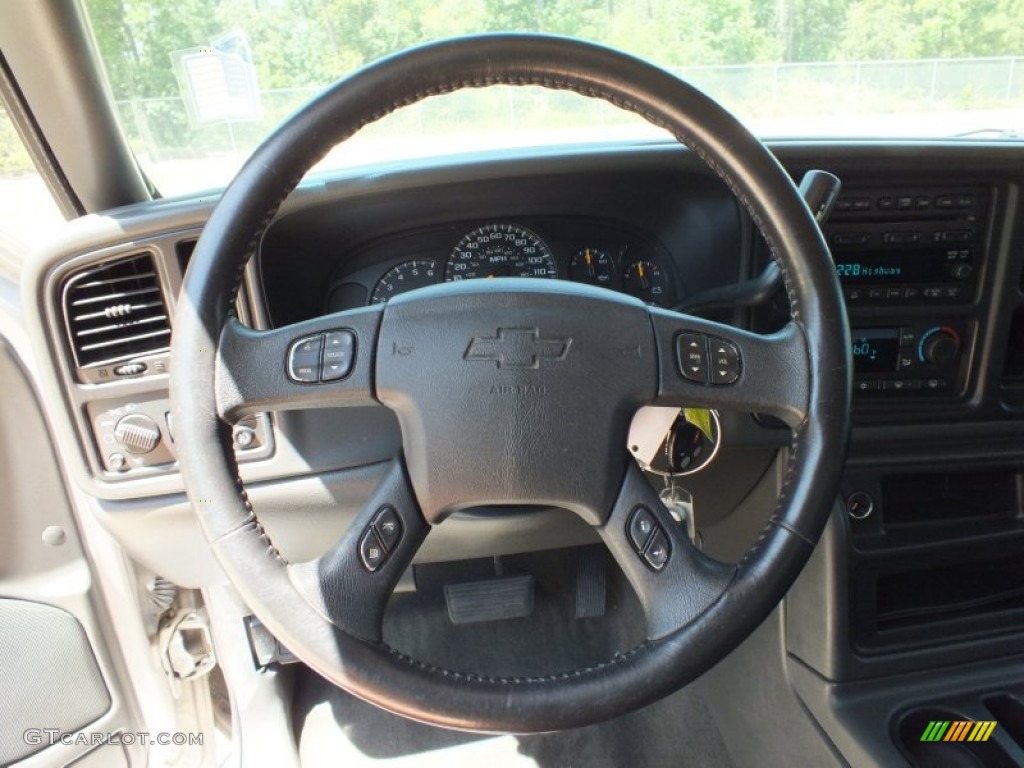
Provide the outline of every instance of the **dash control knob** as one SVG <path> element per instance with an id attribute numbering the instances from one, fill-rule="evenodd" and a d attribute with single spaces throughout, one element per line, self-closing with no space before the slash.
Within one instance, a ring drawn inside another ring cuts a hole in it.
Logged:
<path id="1" fill-rule="evenodd" d="M 135 413 L 124 416 L 117 424 L 114 431 L 114 438 L 125 451 L 138 455 L 147 454 L 157 447 L 160 441 L 161 435 L 159 428 L 155 421 L 145 414 Z"/>
<path id="2" fill-rule="evenodd" d="M 959 353 L 960 345 L 960 336 L 952 327 L 935 327 L 925 332 L 920 339 L 918 347 L 918 355 L 920 362 L 941 365 L 945 365 L 954 361 Z"/>
<path id="3" fill-rule="evenodd" d="M 968 263 L 962 262 L 958 262 L 949 266 L 949 272 L 952 277 L 958 280 L 965 280 L 970 277 L 973 272 L 972 266 Z"/>

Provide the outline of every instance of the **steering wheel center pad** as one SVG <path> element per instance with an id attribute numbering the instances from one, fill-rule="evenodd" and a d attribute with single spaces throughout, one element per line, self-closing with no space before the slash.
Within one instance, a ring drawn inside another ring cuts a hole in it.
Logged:
<path id="1" fill-rule="evenodd" d="M 618 494 L 628 455 L 625 449 L 631 415 L 657 395 L 657 369 L 652 324 L 641 302 L 597 288 L 529 279 L 503 278 L 452 283 L 397 297 L 386 305 L 381 322 L 376 367 L 376 397 L 399 416 L 408 473 L 423 514 L 433 524 L 449 512 L 471 506 L 495 504 L 543 504 L 571 509 L 595 526 L 604 522 Z"/>

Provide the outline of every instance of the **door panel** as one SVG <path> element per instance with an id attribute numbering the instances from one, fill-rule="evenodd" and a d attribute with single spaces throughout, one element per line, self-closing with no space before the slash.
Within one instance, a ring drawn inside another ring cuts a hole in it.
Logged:
<path id="1" fill-rule="evenodd" d="M 139 743 L 127 747 L 103 743 L 109 734 L 138 732 L 136 721 L 121 694 L 112 654 L 98 620 L 94 583 L 40 404 L 13 349 L 0 336 L 0 632 L 0 764 L 47 767 L 99 760 L 107 765 L 144 763 L 145 749 Z"/>

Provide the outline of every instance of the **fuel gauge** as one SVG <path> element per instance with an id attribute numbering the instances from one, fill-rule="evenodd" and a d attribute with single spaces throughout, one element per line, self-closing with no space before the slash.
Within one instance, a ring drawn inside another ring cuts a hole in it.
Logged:
<path id="1" fill-rule="evenodd" d="M 650 260 L 638 260 L 629 264 L 626 268 L 623 275 L 623 287 L 625 291 L 647 303 L 660 304 L 666 295 L 668 287 L 668 277 L 662 269 Z"/>
<path id="2" fill-rule="evenodd" d="M 610 286 L 614 272 L 614 266 L 612 260 L 606 252 L 593 248 L 585 248 L 578 251 L 572 258 L 570 262 L 570 272 L 572 280 L 602 286 Z"/>

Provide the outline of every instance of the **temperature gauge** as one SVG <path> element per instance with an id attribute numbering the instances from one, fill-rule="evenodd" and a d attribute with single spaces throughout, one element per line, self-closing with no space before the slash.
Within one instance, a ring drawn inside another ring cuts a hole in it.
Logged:
<path id="1" fill-rule="evenodd" d="M 614 274 L 614 266 L 612 260 L 606 252 L 592 248 L 584 248 L 577 252 L 570 261 L 570 272 L 572 280 L 602 286 L 609 286 Z"/>
<path id="2" fill-rule="evenodd" d="M 668 277 L 662 269 L 650 260 L 638 260 L 629 264 L 624 271 L 623 280 L 623 287 L 626 292 L 648 303 L 661 304 L 667 295 L 668 287 Z"/>

